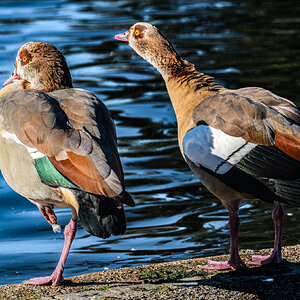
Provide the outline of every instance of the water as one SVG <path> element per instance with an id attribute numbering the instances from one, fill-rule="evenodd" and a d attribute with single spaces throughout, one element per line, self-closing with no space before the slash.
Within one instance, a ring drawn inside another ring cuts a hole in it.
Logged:
<path id="1" fill-rule="evenodd" d="M 90 90 L 102 99 L 111 111 L 117 126 L 120 152 L 125 172 L 128 191 L 132 193 L 137 203 L 135 208 L 126 208 L 128 219 L 128 229 L 126 234 L 104 240 L 91 236 L 80 227 L 64 272 L 66 277 L 87 272 L 209 255 L 227 253 L 229 248 L 228 220 L 226 211 L 217 199 L 201 186 L 183 161 L 177 146 L 175 117 L 161 77 L 150 65 L 135 54 L 127 44 L 114 41 L 114 35 L 125 31 L 137 21 L 151 22 L 167 35 L 181 55 L 196 65 L 197 69 L 214 76 L 221 83 L 228 87 L 261 86 L 300 104 L 298 93 L 300 86 L 300 40 L 300 7 L 293 1 L 201 1 L 197 0 L 143 1 L 134 0 L 104 1 L 13 1 L 0 2 L 0 82 L 4 82 L 12 71 L 16 52 L 23 43 L 30 41 L 43 41 L 55 44 L 65 55 L 70 66 L 75 86 Z M 55 234 L 36 208 L 26 200 L 14 193 L 1 177 L 0 184 L 0 284 L 20 282 L 31 277 L 48 275 L 57 263 L 63 244 L 63 234 Z M 243 203 L 240 211 L 241 219 L 240 247 L 254 249 L 273 246 L 273 224 L 270 213 L 273 207 L 258 201 Z M 284 231 L 283 245 L 300 243 L 299 210 L 287 207 Z M 66 225 L 71 216 L 69 209 L 56 209 L 60 225 Z"/>

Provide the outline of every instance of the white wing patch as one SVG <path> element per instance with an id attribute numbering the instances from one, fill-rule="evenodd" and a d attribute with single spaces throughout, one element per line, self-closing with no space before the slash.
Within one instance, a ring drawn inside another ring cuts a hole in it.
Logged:
<path id="1" fill-rule="evenodd" d="M 192 162 L 198 166 L 202 166 L 218 174 L 224 174 L 228 171 L 246 155 L 258 145 L 250 143 L 240 137 L 234 137 L 226 134 L 220 130 L 211 127 L 206 125 L 200 125 L 190 131 L 183 137 L 183 152 Z"/>
<path id="2" fill-rule="evenodd" d="M 33 159 L 35 159 L 40 158 L 45 156 L 44 154 L 40 152 L 35 148 L 29 147 L 22 143 L 15 134 L 10 133 L 6 131 L 4 132 L 2 132 L 2 136 L 7 140 L 14 141 L 15 143 L 23 145 L 27 150 Z"/>

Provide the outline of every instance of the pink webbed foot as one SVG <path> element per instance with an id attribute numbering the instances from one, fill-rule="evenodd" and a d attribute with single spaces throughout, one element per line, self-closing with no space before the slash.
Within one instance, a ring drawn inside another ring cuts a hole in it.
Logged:
<path id="1" fill-rule="evenodd" d="M 61 285 L 64 280 L 63 276 L 61 274 L 59 275 L 55 275 L 54 273 L 50 276 L 33 278 L 23 282 L 24 284 L 31 285 L 48 285 L 57 286 Z"/>
<path id="2" fill-rule="evenodd" d="M 71 219 L 69 223 L 65 228 L 64 233 L 65 238 L 64 245 L 61 255 L 60 259 L 55 270 L 54 271 L 51 276 L 42 277 L 38 278 L 33 278 L 22 283 L 32 285 L 48 285 L 57 286 L 61 285 L 64 280 L 63 275 L 64 268 L 66 261 L 71 245 L 76 233 L 77 227 L 77 220 Z"/>
<path id="3" fill-rule="evenodd" d="M 209 264 L 200 266 L 200 268 L 204 269 L 215 270 L 238 269 L 246 267 L 245 263 L 243 261 L 240 257 L 238 251 L 238 245 L 239 223 L 240 225 L 238 214 L 237 212 L 229 212 L 229 218 L 230 240 L 230 257 L 228 261 L 227 262 L 217 261 L 208 261 L 208 263 Z"/>
<path id="4" fill-rule="evenodd" d="M 245 268 L 246 266 L 244 262 L 239 258 L 238 260 L 234 262 L 230 261 L 214 261 L 208 260 L 208 264 L 199 266 L 200 268 L 204 269 L 213 270 L 217 270 L 238 269 Z"/>
<path id="5" fill-rule="evenodd" d="M 272 264 L 277 264 L 281 262 L 282 260 L 281 254 L 277 255 L 272 253 L 271 255 L 265 255 L 267 256 L 260 255 L 256 255 L 252 256 L 252 261 L 248 262 L 248 264 L 253 265 L 260 266 Z"/>

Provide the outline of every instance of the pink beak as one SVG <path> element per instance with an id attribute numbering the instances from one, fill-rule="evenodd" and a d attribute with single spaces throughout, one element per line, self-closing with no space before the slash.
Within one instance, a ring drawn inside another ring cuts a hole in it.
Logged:
<path id="1" fill-rule="evenodd" d="M 15 71 L 6 82 L 5 80 L 5 84 L 4 82 L 3 87 L 4 87 L 14 82 L 14 80 L 20 80 L 20 77 L 19 76 L 15 74 Z"/>
<path id="2" fill-rule="evenodd" d="M 115 39 L 121 41 L 128 42 L 129 31 L 125 31 L 127 32 L 115 35 Z"/>

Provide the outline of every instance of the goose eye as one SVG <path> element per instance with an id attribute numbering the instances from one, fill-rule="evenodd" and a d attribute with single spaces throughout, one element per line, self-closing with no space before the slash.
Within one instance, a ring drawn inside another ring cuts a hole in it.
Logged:
<path id="1" fill-rule="evenodd" d="M 23 62 L 26 62 L 28 58 L 25 56 L 22 58 Z"/>
<path id="2" fill-rule="evenodd" d="M 140 30 L 136 29 L 135 31 L 135 35 L 138 36 L 140 34 Z"/>

